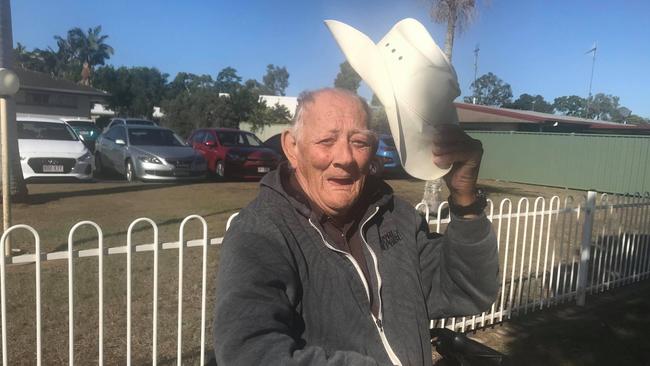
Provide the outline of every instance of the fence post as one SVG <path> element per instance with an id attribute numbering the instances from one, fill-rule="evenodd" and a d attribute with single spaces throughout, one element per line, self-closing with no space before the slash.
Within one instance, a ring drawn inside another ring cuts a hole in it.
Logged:
<path id="1" fill-rule="evenodd" d="M 588 279 L 589 263 L 593 225 L 595 213 L 596 192 L 592 190 L 588 191 L 586 203 L 584 207 L 584 220 L 582 230 L 581 251 L 577 282 L 577 305 L 584 306 L 585 302 Z"/>

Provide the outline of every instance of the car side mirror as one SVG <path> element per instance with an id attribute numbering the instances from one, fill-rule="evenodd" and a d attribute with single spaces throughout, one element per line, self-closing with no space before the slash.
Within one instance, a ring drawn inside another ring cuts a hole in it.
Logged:
<path id="1" fill-rule="evenodd" d="M 125 141 L 122 139 L 116 139 L 115 142 L 118 145 L 122 145 L 120 146 L 126 145 Z"/>
<path id="2" fill-rule="evenodd" d="M 208 141 L 204 142 L 204 145 L 208 147 L 214 147 L 216 146 L 216 142 L 214 141 Z"/>

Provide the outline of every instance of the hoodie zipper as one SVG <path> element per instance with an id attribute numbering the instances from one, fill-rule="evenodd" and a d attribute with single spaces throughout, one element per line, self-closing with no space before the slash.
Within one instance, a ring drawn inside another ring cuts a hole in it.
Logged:
<path id="1" fill-rule="evenodd" d="M 378 267 L 377 258 L 374 252 L 367 242 L 363 234 L 363 226 L 367 223 L 375 216 L 379 209 L 377 205 L 374 212 L 361 224 L 359 229 L 362 240 L 372 256 L 376 276 L 378 293 L 377 292 L 378 302 L 378 315 L 376 318 L 372 311 L 370 313 L 381 340 L 383 346 L 393 365 L 398 366 L 402 366 L 402 364 L 390 345 L 384 332 L 382 317 L 381 280 Z M 370 291 L 369 286 L 357 261 L 351 254 L 336 248 L 329 244 L 322 233 L 309 218 L 308 222 L 319 234 L 324 244 L 330 249 L 345 256 L 353 265 L 364 286 L 368 300 L 370 301 Z"/>

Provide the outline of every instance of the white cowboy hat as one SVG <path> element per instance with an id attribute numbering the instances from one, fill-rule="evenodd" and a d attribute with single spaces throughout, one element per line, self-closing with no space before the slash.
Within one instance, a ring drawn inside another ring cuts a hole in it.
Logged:
<path id="1" fill-rule="evenodd" d="M 416 178 L 427 180 L 437 179 L 446 174 L 450 169 L 441 169 L 433 164 L 433 127 L 438 124 L 459 122 L 453 101 L 460 93 L 456 74 L 452 66 L 422 24 L 413 19 L 408 18 L 399 22 L 376 44 L 363 33 L 348 25 L 334 20 L 326 20 L 325 22 L 350 64 L 377 96 L 385 108 L 393 137 L 402 163 L 407 173 Z"/>

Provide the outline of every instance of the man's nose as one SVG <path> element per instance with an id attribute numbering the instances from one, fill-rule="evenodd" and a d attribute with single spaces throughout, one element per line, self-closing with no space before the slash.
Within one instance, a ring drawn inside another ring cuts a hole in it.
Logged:
<path id="1" fill-rule="evenodd" d="M 353 152 L 351 144 L 347 141 L 343 141 L 337 145 L 334 154 L 334 158 L 333 162 L 335 166 L 345 167 L 349 167 L 354 163 Z"/>

